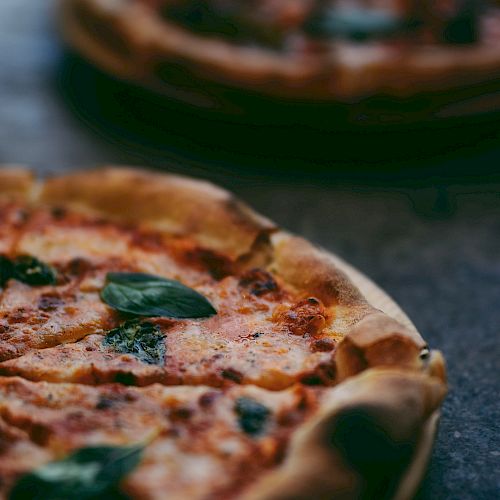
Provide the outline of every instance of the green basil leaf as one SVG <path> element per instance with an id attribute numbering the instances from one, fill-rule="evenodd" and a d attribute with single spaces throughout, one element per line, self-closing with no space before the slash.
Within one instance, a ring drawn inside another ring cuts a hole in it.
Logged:
<path id="1" fill-rule="evenodd" d="M 14 270 L 14 278 L 27 284 L 36 286 L 56 284 L 57 278 L 56 272 L 53 268 L 34 257 L 26 255 L 22 255 L 15 258 L 13 262 Z"/>
<path id="2" fill-rule="evenodd" d="M 14 279 L 33 286 L 52 285 L 57 283 L 57 274 L 53 268 L 34 257 L 26 255 L 21 255 L 12 260 L 4 256 L 0 256 L 0 286 L 2 286 L 10 279 Z"/>
<path id="3" fill-rule="evenodd" d="M 5 257 L 0 255 L 0 286 L 4 286 L 6 282 L 14 276 L 14 267 L 12 263 L 9 259 Z"/>
<path id="4" fill-rule="evenodd" d="M 308 35 L 329 38 L 344 38 L 356 40 L 363 40 L 371 38 L 377 38 L 389 36 L 402 31 L 406 27 L 410 27 L 403 19 L 389 11 L 378 9 L 347 8 L 343 9 L 329 8 L 325 11 L 316 13 L 306 22 L 304 29 Z"/>
<path id="5" fill-rule="evenodd" d="M 9 500 L 66 500 L 73 498 L 80 500 L 85 500 L 101 498 L 112 496 L 113 490 L 125 475 L 137 466 L 141 458 L 143 445 L 121 446 L 98 446 L 82 448 L 63 459 L 49 463 L 23 476 L 16 482 L 9 495 Z"/>
<path id="6" fill-rule="evenodd" d="M 102 300 L 115 309 L 121 312 L 142 316 L 162 316 L 174 318 L 200 318 L 215 315 L 216 311 L 207 299 L 201 294 L 177 281 L 141 273 L 107 273 L 107 284 L 101 292 Z"/>
<path id="7" fill-rule="evenodd" d="M 264 432 L 267 423 L 271 414 L 270 410 L 265 406 L 259 402 L 251 398 L 241 397 L 236 400 L 234 409 L 239 418 L 239 426 L 243 431 L 252 436 L 256 436 Z"/>
<path id="8" fill-rule="evenodd" d="M 141 322 L 137 320 L 130 320 L 116 328 L 109 331 L 103 341 L 103 345 L 111 347 L 117 352 L 132 354 L 140 360 L 149 364 L 157 364 L 162 365 L 164 362 L 166 348 L 165 347 L 165 339 L 158 326 L 148 322 Z"/>

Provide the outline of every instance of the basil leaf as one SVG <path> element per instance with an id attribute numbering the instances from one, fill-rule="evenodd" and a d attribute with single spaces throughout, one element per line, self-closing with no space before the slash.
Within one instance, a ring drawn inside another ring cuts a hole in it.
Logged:
<path id="1" fill-rule="evenodd" d="M 216 311 L 206 298 L 194 290 L 174 280 L 167 279 L 152 275 L 140 273 L 108 273 L 107 278 L 108 283 L 101 292 L 102 300 L 118 311 L 142 316 L 164 316 L 174 318 L 199 318 L 206 317 L 216 314 Z"/>
<path id="2" fill-rule="evenodd" d="M 340 9 L 330 8 L 325 11 L 316 13 L 305 23 L 304 28 L 305 32 L 312 36 L 331 38 L 346 38 L 356 40 L 365 40 L 371 38 L 379 38 L 389 36 L 402 31 L 408 24 L 398 16 L 388 11 L 377 9 L 364 9 L 358 8 Z"/>
<path id="3" fill-rule="evenodd" d="M 112 347 L 116 352 L 132 354 L 140 360 L 149 364 L 163 364 L 165 356 L 165 340 L 158 326 L 148 322 L 142 322 L 135 320 L 131 320 L 108 332 L 103 341 L 103 345 Z"/>
<path id="4" fill-rule="evenodd" d="M 251 398 L 241 397 L 236 400 L 234 409 L 239 418 L 239 426 L 243 431 L 252 436 L 256 436 L 260 434 L 264 431 L 271 413 L 269 409 L 259 402 Z"/>
<path id="5" fill-rule="evenodd" d="M 55 270 L 53 268 L 32 256 L 23 255 L 16 257 L 13 262 L 14 270 L 14 278 L 27 284 L 36 286 L 43 285 L 51 285 L 56 284 L 57 278 Z"/>
<path id="6" fill-rule="evenodd" d="M 26 255 L 21 255 L 12 260 L 4 256 L 0 256 L 0 286 L 2 286 L 10 279 L 15 279 L 32 286 L 51 285 L 56 284 L 57 280 L 56 272 L 53 268 L 34 257 Z"/>
<path id="7" fill-rule="evenodd" d="M 14 268 L 12 263 L 9 259 L 5 257 L 0 255 L 0 286 L 4 286 L 6 282 L 14 276 Z"/>
<path id="8" fill-rule="evenodd" d="M 72 498 L 83 500 L 102 498 L 113 495 L 113 490 L 124 476 L 137 466 L 141 458 L 143 444 L 122 447 L 110 446 L 98 446 L 82 448 L 63 459 L 49 463 L 21 477 L 14 486 L 9 495 L 9 500 L 66 500 Z"/>

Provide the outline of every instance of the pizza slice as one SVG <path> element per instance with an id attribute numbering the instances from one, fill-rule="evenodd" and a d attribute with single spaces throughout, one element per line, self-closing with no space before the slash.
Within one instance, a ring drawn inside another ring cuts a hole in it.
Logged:
<path id="1" fill-rule="evenodd" d="M 27 449 L 31 446 L 41 451 L 23 464 L 28 472 L 34 466 L 69 455 L 76 450 L 96 446 L 113 446 L 140 445 L 145 448 L 139 467 L 126 478 L 123 491 L 137 498 L 160 498 L 164 491 L 172 498 L 192 498 L 223 497 L 241 490 L 262 471 L 273 467 L 281 460 L 285 444 L 290 434 L 315 408 L 317 398 L 313 391 L 300 387 L 295 387 L 285 391 L 271 392 L 249 386 L 239 386 L 223 391 L 204 386 L 190 387 L 163 387 L 155 384 L 145 388 L 126 387 L 122 385 L 104 385 L 97 387 L 68 384 L 33 383 L 15 377 L 0 379 L 0 413 L 7 429 L 13 434 L 19 435 L 14 448 L 22 441 Z M 9 466 L 0 450 L 0 476 L 7 475 L 4 468 Z M 4 453 L 8 456 L 14 451 L 8 445 Z M 44 451 L 43 461 L 39 455 Z"/>
<path id="2" fill-rule="evenodd" d="M 15 377 L 0 379 L 0 410 L 8 438 L 0 451 L 1 488 L 5 491 L 24 471 L 49 470 L 41 477 L 48 477 L 41 486 L 39 476 L 23 476 L 22 488 L 50 487 L 63 489 L 65 478 L 42 465 L 51 464 L 62 468 L 72 453 L 89 451 L 94 446 L 111 447 L 137 446 L 143 449 L 137 464 L 116 486 L 133 498 L 162 498 L 167 491 L 169 498 L 233 498 L 241 495 L 245 498 L 306 498 L 315 495 L 340 493 L 344 489 L 350 499 L 355 494 L 371 494 L 396 488 L 398 476 L 393 468 L 404 470 L 412 456 L 412 448 L 398 443 L 412 437 L 412 426 L 421 425 L 442 395 L 442 385 L 418 374 L 402 379 L 397 371 L 381 370 L 354 378 L 343 387 L 322 391 L 298 386 L 282 391 L 267 391 L 251 386 L 237 386 L 224 390 L 207 387 L 164 387 L 159 385 L 137 388 L 114 385 L 89 386 L 68 384 L 33 383 Z M 370 491 L 362 491 L 368 486 L 359 477 L 367 466 L 375 466 L 376 479 L 369 482 Z M 292 445 L 287 444 L 293 431 L 305 421 L 302 431 L 294 436 Z M 396 409 L 393 399 L 404 395 L 406 404 Z M 21 462 L 15 456 L 22 450 L 32 450 Z M 360 440 L 373 448 L 365 454 L 359 446 Z M 86 465 L 80 463 L 75 467 L 83 475 Z M 329 436 L 329 448 L 324 448 L 324 437 Z M 291 445 L 284 466 L 279 467 Z M 387 427 L 390 431 L 387 436 L 380 434 Z M 254 484 L 257 477 L 264 477 L 262 482 Z M 76 493 L 83 487 L 77 482 Z"/>

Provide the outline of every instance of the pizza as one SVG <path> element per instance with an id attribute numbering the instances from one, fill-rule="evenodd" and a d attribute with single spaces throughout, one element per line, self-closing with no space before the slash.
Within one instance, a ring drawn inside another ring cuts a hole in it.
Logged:
<path id="1" fill-rule="evenodd" d="M 340 259 L 279 228 L 222 189 L 203 181 L 127 167 L 104 167 L 36 181 L 27 169 L 0 169 L 0 497 L 12 499 L 108 498 L 171 499 L 204 499 L 409 498 L 419 483 L 432 442 L 439 406 L 446 392 L 444 361 L 438 351 L 431 351 L 404 313 L 372 283 Z"/>
<path id="2" fill-rule="evenodd" d="M 188 74 L 177 83 L 182 91 L 193 78 L 199 78 L 201 88 L 213 82 L 229 88 L 240 88 L 260 94 L 297 100 L 349 102 L 380 94 L 402 98 L 425 92 L 440 92 L 451 89 L 466 88 L 500 78 L 500 5 L 497 0 L 441 0 L 432 2 L 428 0 L 237 0 L 66 0 L 63 4 L 63 30 L 68 41 L 81 53 L 106 70 L 123 78 L 150 84 L 175 81 L 180 68 Z"/>

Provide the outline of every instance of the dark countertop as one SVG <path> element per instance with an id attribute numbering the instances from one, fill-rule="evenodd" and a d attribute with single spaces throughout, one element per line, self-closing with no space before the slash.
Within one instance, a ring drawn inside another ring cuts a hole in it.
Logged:
<path id="1" fill-rule="evenodd" d="M 168 109 L 151 110 L 159 105 L 153 101 L 139 106 L 131 101 L 134 93 L 108 81 L 73 57 L 63 57 L 50 13 L 54 3 L 46 0 L 1 0 L 0 13 L 0 163 L 26 163 L 42 174 L 107 162 L 149 165 L 208 178 L 224 185 L 283 226 L 344 257 L 388 291 L 406 311 L 433 348 L 442 349 L 448 361 L 450 392 L 444 405 L 439 434 L 428 473 L 419 493 L 419 499 L 491 499 L 500 497 L 500 148 L 499 120 L 475 124 L 467 129 L 438 129 L 430 137 L 420 132 L 392 132 L 374 140 L 374 134 L 322 134 L 323 147 L 319 159 L 302 148 L 292 149 L 296 132 L 276 128 L 250 134 L 246 143 L 241 143 L 242 130 L 231 125 L 221 128 Z M 373 163 L 364 152 L 377 143 L 384 152 L 392 147 L 405 152 L 403 160 Z M 288 154 L 269 152 L 269 138 L 274 133 L 290 144 Z M 442 136 L 449 142 L 444 146 L 438 144 Z M 193 123 L 194 135 L 186 133 Z"/>

